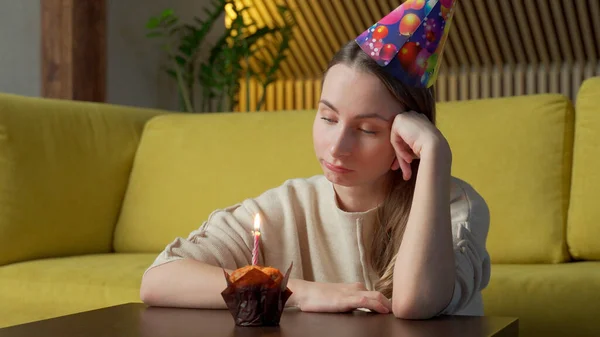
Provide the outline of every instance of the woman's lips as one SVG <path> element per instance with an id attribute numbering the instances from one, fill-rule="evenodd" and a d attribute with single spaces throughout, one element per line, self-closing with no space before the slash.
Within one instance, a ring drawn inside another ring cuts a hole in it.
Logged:
<path id="1" fill-rule="evenodd" d="M 345 173 L 352 172 L 352 170 L 339 166 L 334 165 L 324 161 L 324 165 L 330 170 L 339 173 Z"/>

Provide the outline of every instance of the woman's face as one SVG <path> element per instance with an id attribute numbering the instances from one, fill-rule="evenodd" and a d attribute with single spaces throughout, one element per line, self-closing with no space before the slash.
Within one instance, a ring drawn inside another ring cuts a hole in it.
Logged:
<path id="1" fill-rule="evenodd" d="M 384 178 L 390 170 L 395 157 L 395 152 L 390 141 L 390 131 L 394 117 L 404 109 L 375 75 L 357 70 L 342 64 L 337 64 L 329 69 L 323 84 L 321 98 L 313 127 L 313 140 L 316 155 L 327 178 L 333 183 L 344 186 L 355 186 L 372 184 Z"/>

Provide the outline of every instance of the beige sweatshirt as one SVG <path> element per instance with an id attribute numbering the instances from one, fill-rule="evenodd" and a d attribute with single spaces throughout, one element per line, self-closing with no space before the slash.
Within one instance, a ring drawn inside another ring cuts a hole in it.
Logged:
<path id="1" fill-rule="evenodd" d="M 369 253 L 375 225 L 376 208 L 363 212 L 345 212 L 338 207 L 334 187 L 322 174 L 314 177 L 292 179 L 258 196 L 227 208 L 214 211 L 200 228 L 190 233 L 187 239 L 177 238 L 165 248 L 148 270 L 162 264 L 184 258 L 190 258 L 223 268 L 234 269 L 251 264 L 253 241 L 252 233 L 255 214 L 260 213 L 261 225 L 259 264 L 276 267 L 285 272 L 293 261 L 291 277 L 310 281 L 343 283 L 363 282 L 369 290 L 373 290 L 378 277 L 369 263 Z M 487 286 L 490 276 L 490 260 L 486 248 L 486 241 L 489 225 L 489 213 L 486 203 L 478 193 L 464 181 L 453 177 L 451 192 L 451 217 L 457 276 L 452 301 L 442 314 L 483 315 L 481 290 Z"/>

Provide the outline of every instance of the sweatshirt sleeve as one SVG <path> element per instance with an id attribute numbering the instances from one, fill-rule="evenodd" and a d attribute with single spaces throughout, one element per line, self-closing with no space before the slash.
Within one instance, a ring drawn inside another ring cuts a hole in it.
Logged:
<path id="1" fill-rule="evenodd" d="M 294 206 L 295 190 L 292 185 L 292 181 L 287 181 L 281 185 L 268 190 L 254 198 L 249 198 L 239 203 L 229 207 L 213 211 L 198 229 L 194 230 L 185 238 L 179 237 L 167 245 L 144 274 L 153 268 L 174 261 L 184 259 L 193 259 L 211 265 L 232 270 L 251 264 L 252 257 L 254 220 L 255 215 L 259 214 L 261 218 L 261 231 L 269 232 L 269 237 L 279 237 L 285 226 L 286 221 L 293 221 L 295 217 Z M 259 264 L 265 262 L 262 249 L 259 252 Z M 261 235 L 261 241 L 267 237 Z"/>
<path id="2" fill-rule="evenodd" d="M 251 232 L 253 228 L 254 215 L 244 204 L 252 201 L 246 201 L 239 204 L 212 212 L 206 221 L 197 229 L 191 232 L 187 238 L 178 237 L 170 243 L 166 247 L 157 257 L 153 263 L 146 271 L 163 264 L 185 258 L 194 259 L 208 264 L 228 269 L 235 269 L 251 263 L 252 236 Z"/>
<path id="3" fill-rule="evenodd" d="M 456 273 L 456 277 L 453 295 L 449 305 L 440 313 L 447 315 L 459 314 L 475 301 L 480 301 L 481 292 L 488 284 L 490 280 L 491 269 L 490 258 L 486 248 L 486 242 L 489 229 L 490 218 L 489 209 L 484 199 L 469 185 L 458 180 L 456 191 L 453 196 L 451 204 L 452 226 Z M 468 310 L 471 315 L 480 310 Z"/>

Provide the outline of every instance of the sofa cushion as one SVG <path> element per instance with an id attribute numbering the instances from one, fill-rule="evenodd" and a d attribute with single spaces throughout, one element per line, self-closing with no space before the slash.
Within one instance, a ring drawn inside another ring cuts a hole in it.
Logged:
<path id="1" fill-rule="evenodd" d="M 295 111 L 191 115 L 183 114 L 160 116 L 151 120 L 144 131 L 135 160 L 130 182 L 115 235 L 115 250 L 122 252 L 141 252 L 160 251 L 177 236 L 185 237 L 203 222 L 213 210 L 240 202 L 244 198 L 255 196 L 289 178 L 321 173 L 313 152 L 311 130 L 315 111 Z M 453 174 L 467 181 L 480 191 L 489 204 L 492 218 L 488 246 L 493 262 L 559 262 L 567 260 L 565 230 L 569 188 L 573 114 L 569 101 L 561 95 L 539 95 L 524 97 L 445 103 L 439 105 L 438 124 L 450 141 L 454 154 Z"/>
<path id="2" fill-rule="evenodd" d="M 491 221 L 487 245 L 493 263 L 554 263 L 567 260 L 565 231 L 569 193 L 573 128 L 573 109 L 568 99 L 563 96 L 554 94 L 545 94 L 493 99 L 451 102 L 440 104 L 438 110 L 438 126 L 449 140 L 453 153 L 453 175 L 468 182 L 483 195 L 490 209 Z"/>
<path id="3" fill-rule="evenodd" d="M 598 208 L 600 197 L 600 76 L 584 81 L 577 95 L 576 106 L 575 138 L 574 145 L 572 185 L 567 237 L 570 253 L 575 259 L 590 260 L 600 260 L 600 206 Z"/>
<path id="4" fill-rule="evenodd" d="M 155 258 L 156 254 L 102 254 L 63 258 L 55 258 L 17 263 L 0 267 L 0 327 L 12 325 L 130 302 L 140 302 L 139 292 L 142 274 Z"/>
<path id="5" fill-rule="evenodd" d="M 490 283 L 483 293 L 485 315 L 519 317 L 520 337 L 598 336 L 600 325 L 598 321 L 598 314 L 600 310 L 600 262 L 574 262 L 576 263 L 527 265 L 502 265 L 496 264 L 492 266 L 492 274 Z"/>
<path id="6" fill-rule="evenodd" d="M 115 234 L 115 250 L 121 252 L 159 252 L 177 236 L 187 237 L 192 230 L 197 229 L 213 210 L 235 204 L 248 197 L 253 197 L 272 187 L 278 186 L 290 177 L 309 176 L 321 172 L 312 147 L 312 125 L 315 115 L 315 111 L 275 112 L 191 114 L 171 114 L 153 118 L 145 128 L 135 160 L 131 178 Z"/>
<path id="7" fill-rule="evenodd" d="M 145 121 L 158 112 L 144 109 L 118 107 L 105 104 L 44 99 L 0 94 L 0 266 L 9 263 L 38 258 L 63 256 L 75 254 L 111 252 L 112 246 L 112 236 L 127 183 L 134 155 Z"/>

